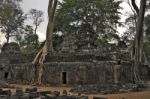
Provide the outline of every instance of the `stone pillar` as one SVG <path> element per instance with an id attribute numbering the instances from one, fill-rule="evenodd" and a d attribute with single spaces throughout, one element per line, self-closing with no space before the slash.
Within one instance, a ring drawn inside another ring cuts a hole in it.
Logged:
<path id="1" fill-rule="evenodd" d="M 119 83 L 120 74 L 120 70 L 121 66 L 119 65 L 115 65 L 114 68 L 114 83 L 117 84 Z"/>

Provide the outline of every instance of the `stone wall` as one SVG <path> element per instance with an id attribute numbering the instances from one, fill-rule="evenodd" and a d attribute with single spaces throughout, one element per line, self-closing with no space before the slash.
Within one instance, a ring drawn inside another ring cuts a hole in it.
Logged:
<path id="1" fill-rule="evenodd" d="M 45 71 L 43 77 L 43 83 L 47 84 L 56 85 L 61 85 L 65 84 L 69 85 L 84 84 L 111 84 L 118 83 L 129 82 L 131 81 L 130 72 L 129 74 L 130 67 L 129 63 L 123 64 L 125 65 L 120 65 L 120 67 L 117 72 L 116 70 L 115 72 L 115 68 L 118 66 L 116 61 L 103 61 L 94 63 L 88 62 L 50 62 L 45 64 L 45 68 L 44 69 Z M 24 83 L 28 83 L 32 80 L 33 72 L 34 72 L 33 65 L 31 64 L 16 64 L 12 65 L 11 66 L 12 69 L 11 74 L 11 81 Z M 117 81 L 117 82 L 113 79 L 115 78 Z"/>
<path id="2" fill-rule="evenodd" d="M 122 83 L 127 83 L 131 82 L 131 76 L 132 70 L 131 72 L 132 65 L 129 56 L 125 53 L 118 51 L 109 52 L 105 52 L 97 50 L 94 51 L 84 52 L 58 53 L 58 52 L 51 53 L 50 52 L 46 58 L 44 69 L 44 74 L 42 78 L 44 84 L 59 85 L 65 84 L 69 85 L 84 84 L 112 84 L 117 83 L 115 84 Z M 16 49 L 15 53 L 9 50 L 9 46 L 8 45 L 3 48 L 3 52 L 0 55 L 0 79 L 6 79 L 13 83 L 28 83 L 32 81 L 32 79 L 34 72 L 34 67 L 31 63 L 36 53 L 34 53 L 27 55 L 22 54 L 19 50 L 16 44 L 14 48 L 11 43 L 11 49 L 15 50 Z M 145 80 L 146 78 L 147 80 L 148 72 L 148 67 L 144 66 L 142 66 L 140 70 L 141 70 L 141 78 Z"/>

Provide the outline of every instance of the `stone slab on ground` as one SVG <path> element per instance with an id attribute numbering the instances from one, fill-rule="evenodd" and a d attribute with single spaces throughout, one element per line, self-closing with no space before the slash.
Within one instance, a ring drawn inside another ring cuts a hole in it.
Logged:
<path id="1" fill-rule="evenodd" d="M 9 99 L 9 96 L 5 95 L 0 95 L 0 99 Z"/>
<path id="2" fill-rule="evenodd" d="M 107 99 L 109 98 L 99 97 L 93 97 L 93 99 Z"/>

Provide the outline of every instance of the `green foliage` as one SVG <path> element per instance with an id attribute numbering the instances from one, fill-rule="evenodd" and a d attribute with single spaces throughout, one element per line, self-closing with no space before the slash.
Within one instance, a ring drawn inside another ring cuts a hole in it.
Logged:
<path id="1" fill-rule="evenodd" d="M 144 41 L 145 39 L 144 48 L 145 54 L 148 60 L 150 60 L 150 50 L 149 52 L 150 48 L 150 15 L 147 15 L 145 19 L 145 37 Z"/>
<path id="2" fill-rule="evenodd" d="M 61 44 L 63 40 L 63 36 L 62 35 L 54 34 L 53 35 L 53 46 L 55 51 L 59 51 L 60 49 Z"/>
<path id="3" fill-rule="evenodd" d="M 55 31 L 58 31 L 63 33 L 63 35 L 69 35 L 75 33 L 75 35 L 78 31 L 83 29 L 83 28 L 81 29 L 82 25 L 86 24 L 90 25 L 94 32 L 92 33 L 96 33 L 97 37 L 97 42 L 102 41 L 100 42 L 106 41 L 107 44 L 112 38 L 116 37 L 117 29 L 117 25 L 120 25 L 119 18 L 120 20 L 120 12 L 117 11 L 122 8 L 119 6 L 121 2 L 120 1 L 112 0 L 64 0 L 63 3 L 60 4 L 58 9 L 57 12 L 55 28 Z M 111 35 L 114 34 L 115 34 L 115 36 Z"/>
<path id="4" fill-rule="evenodd" d="M 146 36 L 145 41 L 150 43 L 150 15 L 147 15 L 145 19 L 145 34 Z"/>
<path id="5" fill-rule="evenodd" d="M 35 48 L 31 45 L 29 45 L 21 48 L 21 52 L 24 54 L 29 54 L 35 51 Z"/>
<path id="6" fill-rule="evenodd" d="M 9 42 L 9 38 L 12 36 L 15 36 L 19 28 L 22 28 L 24 21 L 25 17 L 23 16 L 23 12 L 21 8 L 14 2 L 10 2 L 12 0 L 9 0 L 9 2 L 5 2 L 7 1 L 7 0 L 3 3 L 1 3 L 0 8 L 0 26 L 1 32 L 6 34 L 7 43 Z"/>
<path id="7" fill-rule="evenodd" d="M 16 41 L 17 40 L 21 48 L 21 50 L 24 54 L 28 54 L 33 52 L 38 49 L 39 45 L 38 36 L 37 34 L 34 34 L 32 26 L 28 25 L 26 25 L 22 31 L 22 34 L 21 35 L 17 35 Z"/>

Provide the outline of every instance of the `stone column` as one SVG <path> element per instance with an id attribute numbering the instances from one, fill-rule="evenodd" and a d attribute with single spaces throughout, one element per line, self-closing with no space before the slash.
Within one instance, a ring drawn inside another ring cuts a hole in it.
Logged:
<path id="1" fill-rule="evenodd" d="M 122 66 L 119 65 L 115 65 L 114 68 L 114 83 L 117 84 L 119 83 L 120 71 L 120 67 Z"/>

